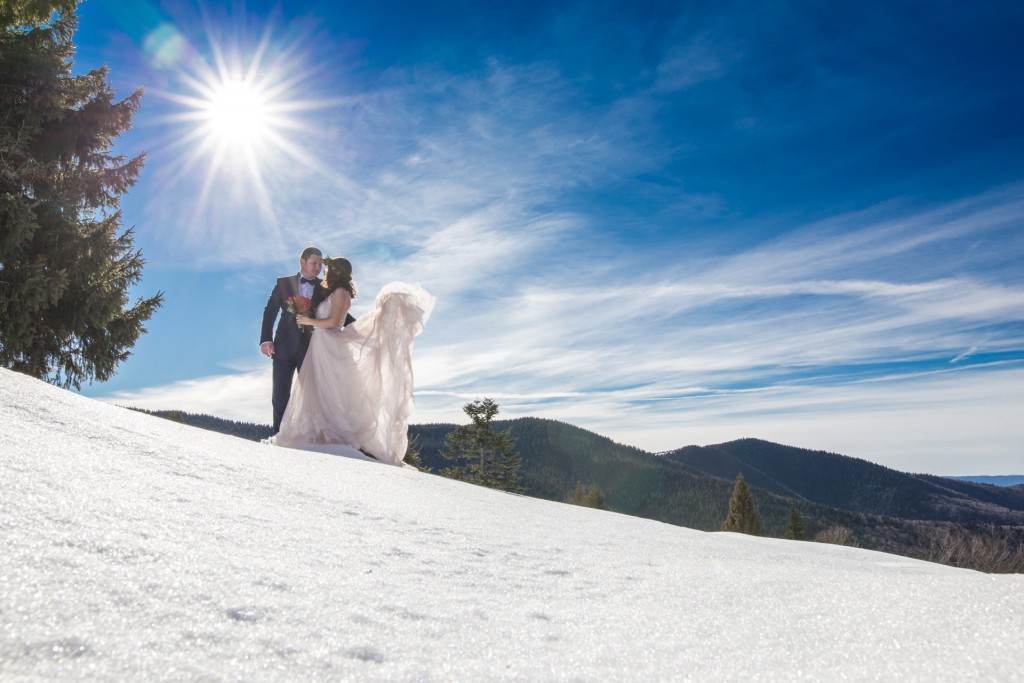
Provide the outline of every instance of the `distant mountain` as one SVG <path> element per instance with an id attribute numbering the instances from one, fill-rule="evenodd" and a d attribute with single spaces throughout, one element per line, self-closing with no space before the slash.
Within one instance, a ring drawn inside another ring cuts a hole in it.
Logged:
<path id="1" fill-rule="evenodd" d="M 906 474 L 863 460 L 837 454 L 791 447 L 754 439 L 745 439 L 706 447 L 691 446 L 664 454 L 665 458 L 719 477 L 734 479 L 741 471 L 749 484 L 779 495 L 852 511 L 904 519 L 1024 525 L 1024 498 L 1017 490 L 927 475 Z"/>
<path id="2" fill-rule="evenodd" d="M 133 407 L 132 410 L 160 417 L 185 424 L 254 441 L 259 441 L 270 437 L 274 433 L 271 426 L 251 423 L 234 421 L 203 414 L 196 414 L 175 410 L 160 410 L 152 411 Z"/>
<path id="3" fill-rule="evenodd" d="M 496 430 L 511 428 L 523 464 L 521 472 L 527 495 L 558 501 L 565 501 L 577 483 L 600 486 L 607 503 L 614 511 L 707 530 L 720 528 L 733 484 L 679 464 L 665 461 L 637 448 L 623 445 L 588 431 L 558 421 L 536 418 L 521 418 L 508 421 L 497 421 L 493 425 Z M 445 436 L 456 427 L 450 424 L 410 425 L 410 434 L 415 437 L 423 467 L 434 472 L 441 472 L 449 464 L 441 457 Z M 785 511 L 769 503 L 764 511 L 768 528 L 783 527 Z"/>
<path id="4" fill-rule="evenodd" d="M 972 476 L 950 476 L 945 478 L 1006 487 L 1011 487 L 1019 485 L 1024 485 L 1024 475 L 1009 475 L 1001 476 L 976 475 Z"/>
<path id="5" fill-rule="evenodd" d="M 704 530 L 719 530 L 737 473 L 741 470 L 753 490 L 768 536 L 783 536 L 790 503 L 795 501 L 811 535 L 836 525 L 850 529 L 861 546 L 906 554 L 910 548 L 919 548 L 928 530 L 963 522 L 1021 526 L 1020 534 L 1024 536 L 1024 499 L 1017 491 L 961 482 L 949 482 L 937 477 L 907 475 L 858 459 L 790 447 L 752 439 L 705 447 L 693 446 L 657 456 L 564 423 L 537 418 L 495 422 L 495 429 L 511 428 L 523 461 L 522 476 L 529 495 L 563 502 L 577 482 L 600 487 L 611 510 Z M 410 434 L 416 436 L 423 466 L 437 473 L 447 465 L 441 456 L 445 436 L 455 425 L 410 425 Z"/>

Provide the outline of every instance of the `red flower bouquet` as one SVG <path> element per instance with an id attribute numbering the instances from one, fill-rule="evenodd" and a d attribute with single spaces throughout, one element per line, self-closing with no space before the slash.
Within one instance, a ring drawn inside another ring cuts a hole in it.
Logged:
<path id="1" fill-rule="evenodd" d="M 311 299 L 299 295 L 298 295 L 288 297 L 287 308 L 292 315 L 300 315 L 298 314 L 308 315 L 311 308 Z M 297 323 L 300 330 L 303 326 Z"/>

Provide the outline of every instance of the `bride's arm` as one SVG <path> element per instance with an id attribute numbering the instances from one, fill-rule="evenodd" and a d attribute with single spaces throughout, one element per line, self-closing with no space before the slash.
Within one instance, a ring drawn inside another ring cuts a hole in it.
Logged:
<path id="1" fill-rule="evenodd" d="M 347 291 L 339 287 L 332 293 L 330 298 L 331 304 L 331 313 L 329 317 L 324 319 L 316 319 L 304 315 L 296 316 L 296 319 L 299 324 L 310 325 L 318 328 L 331 329 L 338 327 L 344 319 L 350 308 L 351 304 L 351 297 Z"/>

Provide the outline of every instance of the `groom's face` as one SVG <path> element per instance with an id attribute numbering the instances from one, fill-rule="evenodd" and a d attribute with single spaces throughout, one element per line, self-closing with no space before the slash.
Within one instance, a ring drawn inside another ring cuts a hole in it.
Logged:
<path id="1" fill-rule="evenodd" d="M 311 254 L 308 259 L 304 260 L 300 258 L 300 272 L 303 277 L 311 279 L 317 277 L 320 273 L 322 269 L 322 257 L 315 254 Z"/>

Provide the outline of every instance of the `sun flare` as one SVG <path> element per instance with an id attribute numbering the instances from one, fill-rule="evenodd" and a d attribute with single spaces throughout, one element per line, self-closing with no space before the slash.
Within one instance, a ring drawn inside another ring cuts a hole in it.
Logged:
<path id="1" fill-rule="evenodd" d="M 210 41 L 210 61 L 196 58 L 178 74 L 177 90 L 162 93 L 178 107 L 167 119 L 176 125 L 172 144 L 180 150 L 169 180 L 174 183 L 198 176 L 202 178 L 195 204 L 197 216 L 212 196 L 222 203 L 237 199 L 256 206 L 265 217 L 274 218 L 275 189 L 281 186 L 281 169 L 296 169 L 330 173 L 317 158 L 317 129 L 310 118 L 315 111 L 329 107 L 331 100 L 310 97 L 312 78 L 320 72 L 310 67 L 298 43 L 272 44 L 269 29 L 252 51 L 228 50 L 219 40 Z"/>
<path id="2" fill-rule="evenodd" d="M 208 118 L 209 133 L 225 140 L 252 144 L 260 142 L 270 131 L 272 123 L 271 104 L 256 87 L 242 79 L 228 79 L 212 92 L 204 108 Z"/>

